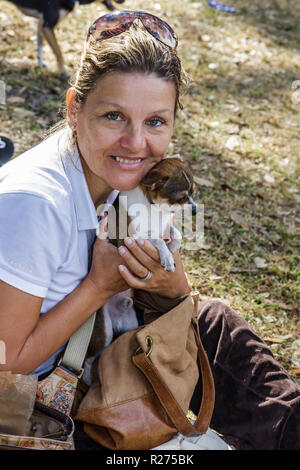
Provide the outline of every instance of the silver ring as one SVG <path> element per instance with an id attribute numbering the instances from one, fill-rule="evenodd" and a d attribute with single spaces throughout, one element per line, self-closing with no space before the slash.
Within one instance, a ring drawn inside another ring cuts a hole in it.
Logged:
<path id="1" fill-rule="evenodd" d="M 143 278 L 141 278 L 142 281 L 146 281 L 150 280 L 152 276 L 152 272 L 148 270 L 148 271 L 147 275 Z"/>

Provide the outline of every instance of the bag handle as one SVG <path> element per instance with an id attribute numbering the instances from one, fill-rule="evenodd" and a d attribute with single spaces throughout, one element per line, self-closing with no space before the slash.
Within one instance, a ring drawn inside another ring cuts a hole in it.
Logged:
<path id="1" fill-rule="evenodd" d="M 161 376 L 158 370 L 151 360 L 149 355 L 144 352 L 134 355 L 132 359 L 134 363 L 145 376 L 152 386 L 157 396 L 172 422 L 178 431 L 185 436 L 193 435 L 197 433 L 202 434 L 206 432 L 209 426 L 214 406 L 215 395 L 214 382 L 208 359 L 203 347 L 200 336 L 198 323 L 195 317 L 193 319 L 192 324 L 198 349 L 198 354 L 202 379 L 202 399 L 198 415 L 194 424 L 191 423 L 180 406 L 166 383 Z"/>

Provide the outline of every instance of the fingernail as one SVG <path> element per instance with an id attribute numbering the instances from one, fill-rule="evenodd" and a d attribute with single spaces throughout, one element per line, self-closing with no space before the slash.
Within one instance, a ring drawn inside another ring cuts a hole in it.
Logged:
<path id="1" fill-rule="evenodd" d="M 126 245 L 132 245 L 133 244 L 133 240 L 130 238 L 126 238 L 125 241 Z"/>
<path id="2" fill-rule="evenodd" d="M 124 254 L 126 251 L 126 249 L 122 246 L 119 247 L 119 252 L 120 254 Z"/>
<path id="3" fill-rule="evenodd" d="M 138 239 L 138 243 L 141 245 L 144 245 L 145 241 L 144 239 L 140 239 L 139 241 Z"/>
<path id="4" fill-rule="evenodd" d="M 125 272 L 125 267 L 123 265 L 119 265 L 119 271 L 123 272 L 124 270 Z"/>

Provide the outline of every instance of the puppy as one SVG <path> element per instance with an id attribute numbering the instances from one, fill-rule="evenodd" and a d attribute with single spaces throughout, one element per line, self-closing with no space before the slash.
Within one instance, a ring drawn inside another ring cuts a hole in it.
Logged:
<path id="1" fill-rule="evenodd" d="M 185 204 L 192 204 L 192 215 L 196 214 L 198 208 L 192 198 L 193 188 L 193 175 L 179 157 L 170 157 L 163 160 L 153 166 L 141 182 L 139 187 L 133 190 L 120 192 L 118 200 L 118 204 L 114 204 L 116 211 L 116 220 L 112 220 L 108 210 L 108 223 L 104 217 L 100 223 L 100 238 L 107 238 L 116 246 L 121 246 L 125 240 L 119 235 L 122 231 L 120 225 L 121 211 L 126 212 L 126 234 L 128 228 L 128 233 L 135 238 L 148 238 L 158 250 L 162 264 L 167 271 L 174 271 L 175 266 L 172 254 L 181 246 L 181 236 L 178 230 L 173 226 L 170 211 L 166 210 L 171 206 L 175 209 Z M 114 295 L 97 313 L 94 329 L 89 348 L 88 354 L 89 358 L 86 362 L 84 380 L 88 383 L 92 383 L 91 374 L 96 368 L 97 359 L 105 348 L 118 336 L 138 326 L 138 321 L 132 298 L 133 294 L 132 289 Z M 155 219 L 152 227 L 148 225 L 151 208 Z M 107 208 L 102 206 L 99 210 L 98 215 L 102 215 Z M 136 216 L 136 209 L 140 209 L 140 214 Z M 157 224 L 156 216 L 162 216 Z M 112 224 L 114 230 L 110 230 Z"/>
<path id="2" fill-rule="evenodd" d="M 108 217 L 108 236 L 115 245 L 120 246 L 123 242 L 124 238 L 124 227 L 120 227 L 119 221 L 125 219 L 121 217 L 121 212 L 128 214 L 127 224 L 125 234 L 137 239 L 142 238 L 147 238 L 158 249 L 162 266 L 168 271 L 175 271 L 175 266 L 172 254 L 179 249 L 181 242 L 181 234 L 174 226 L 172 222 L 172 214 L 170 209 L 176 209 L 185 204 L 191 204 L 192 208 L 192 214 L 195 215 L 197 211 L 197 206 L 193 200 L 192 195 L 194 187 L 192 174 L 179 157 L 165 158 L 151 168 L 138 187 L 133 190 L 120 192 L 119 197 L 119 204 L 116 225 L 117 223 L 116 239 L 112 239 L 110 228 L 110 221 Z"/>
<path id="3" fill-rule="evenodd" d="M 58 69 L 62 74 L 68 75 L 65 69 L 63 56 L 55 35 L 54 29 L 59 22 L 66 17 L 66 15 L 73 10 L 76 0 L 8 0 L 16 6 L 23 13 L 27 16 L 38 18 L 37 37 L 37 55 L 38 65 L 41 67 L 45 67 L 43 60 L 43 54 L 42 47 L 44 38 L 47 41 L 56 58 Z M 108 10 L 113 11 L 115 8 L 111 0 L 101 0 Z M 97 0 L 77 0 L 79 4 L 88 4 Z M 118 3 L 122 3 L 126 0 L 114 0 Z"/>

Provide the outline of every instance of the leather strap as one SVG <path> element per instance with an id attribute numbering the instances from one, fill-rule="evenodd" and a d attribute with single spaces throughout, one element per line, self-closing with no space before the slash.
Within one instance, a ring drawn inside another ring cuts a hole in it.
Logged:
<path id="1" fill-rule="evenodd" d="M 158 398 L 173 424 L 180 433 L 186 436 L 205 433 L 209 426 L 214 407 L 215 391 L 213 378 L 209 363 L 200 338 L 198 322 L 192 323 L 198 349 L 198 354 L 200 363 L 200 367 L 202 379 L 202 397 L 200 409 L 196 420 L 194 424 L 189 421 L 184 412 L 180 406 L 166 383 L 165 383 L 158 370 L 151 360 L 149 356 L 144 352 L 134 355 L 132 359 L 134 363 L 145 376 L 152 386 Z"/>

